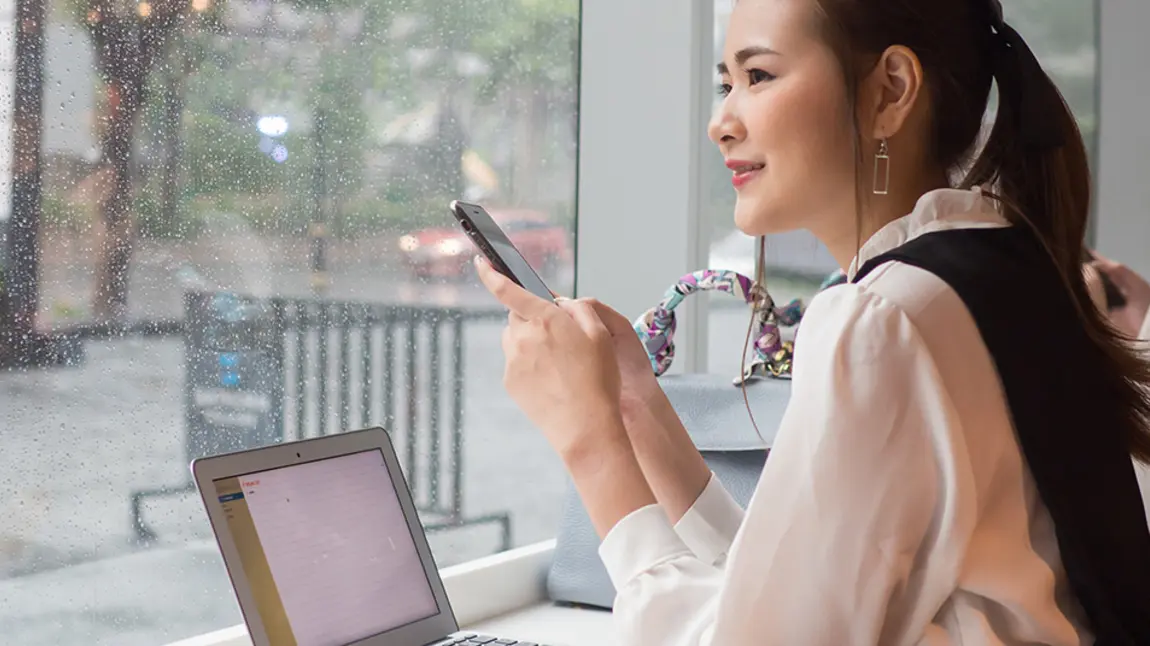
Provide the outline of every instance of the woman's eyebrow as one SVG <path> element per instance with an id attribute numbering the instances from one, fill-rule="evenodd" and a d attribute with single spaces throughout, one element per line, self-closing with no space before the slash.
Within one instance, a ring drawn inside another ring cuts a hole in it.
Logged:
<path id="1" fill-rule="evenodd" d="M 736 65 L 741 65 L 751 58 L 756 56 L 765 55 L 771 55 L 780 56 L 779 52 L 764 46 L 749 46 L 738 51 L 734 56 Z M 717 65 L 718 74 L 729 74 L 729 69 L 724 61 Z"/>

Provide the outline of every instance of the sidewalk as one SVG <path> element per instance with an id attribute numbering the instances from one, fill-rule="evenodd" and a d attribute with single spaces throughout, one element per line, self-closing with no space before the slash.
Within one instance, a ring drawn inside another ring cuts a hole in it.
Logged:
<path id="1" fill-rule="evenodd" d="M 204 611 L 186 611 L 188 626 L 201 633 L 236 621 L 230 596 L 208 603 L 199 597 L 229 590 L 216 563 L 161 566 L 148 559 L 211 539 L 199 499 L 193 494 L 154 499 L 145 506 L 145 517 L 160 537 L 158 546 L 146 548 L 135 543 L 130 522 L 129 497 L 132 490 L 185 483 L 188 472 L 183 446 L 182 342 L 175 338 L 88 343 L 87 363 L 77 368 L 0 375 L 0 426 L 5 432 L 5 451 L 0 452 L 0 478 L 8 487 L 0 502 L 0 644 L 77 644 L 112 643 L 115 635 L 140 631 L 142 644 L 162 643 L 188 635 L 160 631 L 171 617 L 183 616 L 185 601 L 204 605 Z M 485 323 L 468 330 L 466 342 L 465 426 L 464 509 L 469 516 L 502 511 L 511 512 L 516 546 L 554 536 L 566 479 L 558 459 L 507 397 L 499 380 L 484 377 L 483 366 L 501 366 L 498 323 Z M 440 567 L 492 553 L 500 546 L 498 528 L 486 526 L 434 534 L 430 540 Z"/>
<path id="2" fill-rule="evenodd" d="M 201 542 L 184 546 L 152 550 L 88 563 L 28 576 L 0 580 L 0 643 L 24 646 L 60 646 L 66 644 L 85 644 L 95 646 L 155 646 L 243 622 L 214 543 Z"/>

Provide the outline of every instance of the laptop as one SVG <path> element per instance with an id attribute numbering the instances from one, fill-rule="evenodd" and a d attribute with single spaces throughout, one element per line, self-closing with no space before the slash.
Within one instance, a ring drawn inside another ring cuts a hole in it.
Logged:
<path id="1" fill-rule="evenodd" d="M 374 428 L 199 459 L 192 462 L 192 471 L 254 646 L 537 646 L 531 643 L 460 632 L 389 436 L 382 428 Z"/>

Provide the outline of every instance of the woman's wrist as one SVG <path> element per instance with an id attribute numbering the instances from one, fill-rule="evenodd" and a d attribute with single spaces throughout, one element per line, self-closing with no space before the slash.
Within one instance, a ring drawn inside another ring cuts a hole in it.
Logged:
<path id="1" fill-rule="evenodd" d="M 603 455 L 604 447 L 617 445 L 621 442 L 630 450 L 620 406 L 606 404 L 601 406 L 589 405 L 580 417 L 570 420 L 570 425 L 555 436 L 566 440 L 559 443 L 553 442 L 553 446 L 559 456 L 569 467 L 585 460 L 594 460 Z"/>
<path id="2" fill-rule="evenodd" d="M 625 421 L 632 415 L 653 409 L 659 405 L 661 401 L 666 401 L 666 397 L 657 381 L 651 380 L 650 384 L 628 384 L 624 389 L 620 399 L 620 409 Z"/>
<path id="3" fill-rule="evenodd" d="M 601 442 L 595 447 L 582 447 L 578 450 L 566 452 L 561 456 L 598 534 L 602 538 L 621 520 L 634 511 L 657 502 L 644 476 L 620 421 L 617 428 L 614 432 L 600 434 Z"/>
<path id="4" fill-rule="evenodd" d="M 698 451 L 666 395 L 660 390 L 656 397 L 643 404 L 624 409 L 623 416 L 628 438 L 645 477 L 671 522 L 675 523 L 689 510 L 710 480 L 711 471 Z"/>

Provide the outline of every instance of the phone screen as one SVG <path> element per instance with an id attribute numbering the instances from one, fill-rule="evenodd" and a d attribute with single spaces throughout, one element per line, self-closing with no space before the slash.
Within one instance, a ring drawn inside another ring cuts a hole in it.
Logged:
<path id="1" fill-rule="evenodd" d="M 498 269 L 527 290 L 539 297 L 553 302 L 554 297 L 550 290 L 502 230 L 481 206 L 457 201 L 452 203 L 452 210 L 463 226 L 468 236 L 492 263 Z"/>

